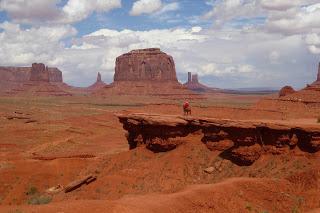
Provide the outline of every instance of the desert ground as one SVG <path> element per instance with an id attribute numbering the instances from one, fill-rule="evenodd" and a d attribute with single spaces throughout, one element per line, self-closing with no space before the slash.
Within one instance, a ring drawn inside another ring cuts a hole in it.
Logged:
<path id="1" fill-rule="evenodd" d="M 296 146 L 288 151 L 264 154 L 251 165 L 239 165 L 221 155 L 219 151 L 207 148 L 197 133 L 191 134 L 184 138 L 184 143 L 169 151 L 154 152 L 142 145 L 130 150 L 126 136 L 127 132 L 119 121 L 117 114 L 127 115 L 137 113 L 182 116 L 183 97 L 137 96 L 116 95 L 112 96 L 78 95 L 61 97 L 10 96 L 2 95 L 0 101 L 0 212 L 219 212 L 316 212 L 320 205 L 320 177 L 319 152 L 309 152 Z M 295 125 L 318 129 L 319 108 L 315 107 L 302 109 L 298 107 L 282 106 L 262 107 L 269 103 L 259 101 L 277 97 L 277 94 L 262 95 L 250 94 L 245 95 L 213 93 L 204 95 L 197 99 L 191 99 L 192 114 L 189 118 L 196 117 Z M 88 175 L 95 179 L 67 193 L 61 189 Z M 206 168 L 213 168 L 211 172 L 206 172 Z"/>

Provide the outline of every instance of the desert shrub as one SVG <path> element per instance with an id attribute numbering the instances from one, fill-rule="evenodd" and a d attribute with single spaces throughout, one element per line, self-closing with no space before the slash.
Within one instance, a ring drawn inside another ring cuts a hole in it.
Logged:
<path id="1" fill-rule="evenodd" d="M 38 205 L 47 204 L 51 202 L 52 201 L 52 197 L 47 195 L 36 195 L 32 197 L 28 200 L 28 204 L 33 205 Z"/>
<path id="2" fill-rule="evenodd" d="M 34 195 L 38 193 L 38 189 L 34 186 L 30 186 L 26 192 L 27 195 Z"/>

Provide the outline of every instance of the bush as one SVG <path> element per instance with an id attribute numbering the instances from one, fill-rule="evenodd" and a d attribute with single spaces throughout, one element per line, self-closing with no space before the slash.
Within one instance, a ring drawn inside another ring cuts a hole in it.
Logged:
<path id="1" fill-rule="evenodd" d="M 47 204 L 51 202 L 52 201 L 52 197 L 51 196 L 43 195 L 37 195 L 32 197 L 28 200 L 28 204 L 34 205 L 38 205 Z"/>
<path id="2" fill-rule="evenodd" d="M 26 194 L 27 195 L 34 195 L 38 193 L 38 189 L 34 186 L 30 186 L 27 191 Z"/>

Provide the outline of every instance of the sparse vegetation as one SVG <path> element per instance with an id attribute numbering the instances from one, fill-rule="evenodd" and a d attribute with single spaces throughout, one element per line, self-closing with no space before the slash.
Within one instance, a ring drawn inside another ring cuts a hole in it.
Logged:
<path id="1" fill-rule="evenodd" d="M 28 204 L 34 205 L 38 205 L 47 204 L 51 202 L 52 201 L 52 197 L 47 195 L 40 195 L 36 194 L 38 195 L 33 196 L 28 200 Z"/>
<path id="2" fill-rule="evenodd" d="M 52 197 L 47 195 L 42 195 L 40 194 L 38 188 L 34 186 L 30 186 L 26 192 L 26 195 L 30 196 L 27 202 L 27 203 L 31 205 L 36 205 L 47 204 L 51 202 L 52 201 Z"/>
<path id="3" fill-rule="evenodd" d="M 26 194 L 27 195 L 31 196 L 37 194 L 38 193 L 38 189 L 34 186 L 30 186 L 27 191 Z"/>
<path id="4" fill-rule="evenodd" d="M 245 207 L 245 209 L 249 211 L 249 212 L 253 211 L 253 207 L 252 206 L 250 203 L 247 203 Z"/>

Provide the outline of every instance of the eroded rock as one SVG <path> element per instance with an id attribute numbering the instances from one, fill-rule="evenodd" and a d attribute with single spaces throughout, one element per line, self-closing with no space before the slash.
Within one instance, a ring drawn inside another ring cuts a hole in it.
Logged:
<path id="1" fill-rule="evenodd" d="M 279 97 L 281 97 L 286 96 L 292 94 L 296 92 L 291 86 L 284 86 L 279 92 Z"/>
<path id="2" fill-rule="evenodd" d="M 116 58 L 116 64 L 114 78 L 114 82 L 121 81 L 171 81 L 178 82 L 177 80 L 175 66 L 172 56 L 168 55 L 157 48 L 150 48 L 148 49 L 143 49 L 133 50 Z"/>
<path id="3" fill-rule="evenodd" d="M 177 116 L 148 114 L 131 114 L 129 115 L 118 115 L 120 121 L 123 125 L 124 129 L 128 131 L 127 137 L 129 145 L 131 149 L 141 145 L 155 152 L 173 150 L 181 144 L 186 142 L 187 135 L 200 134 L 198 140 L 206 145 L 209 150 L 216 151 L 221 151 L 220 156 L 240 165 L 250 165 L 256 161 L 263 154 L 283 154 L 288 153 L 297 146 L 303 151 L 312 153 L 320 151 L 320 127 L 297 126 L 288 124 L 261 123 L 253 121 L 244 121 L 228 120 L 208 118 L 201 118 Z"/>

